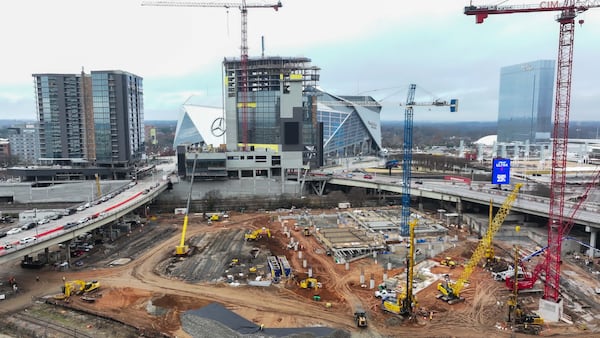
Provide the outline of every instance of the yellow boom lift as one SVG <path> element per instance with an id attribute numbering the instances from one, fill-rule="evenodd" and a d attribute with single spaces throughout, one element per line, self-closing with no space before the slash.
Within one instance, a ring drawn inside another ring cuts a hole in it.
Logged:
<path id="1" fill-rule="evenodd" d="M 405 290 L 395 298 L 388 298 L 382 302 L 382 309 L 385 311 L 409 317 L 413 316 L 413 310 L 417 305 L 417 300 L 413 293 L 414 256 L 415 254 L 415 240 L 414 229 L 417 223 L 417 219 L 414 219 L 409 222 L 409 228 L 410 244 L 409 253 L 407 259 L 407 269 L 406 273 L 407 277 Z"/>
<path id="2" fill-rule="evenodd" d="M 192 173 L 190 181 L 190 187 L 187 199 L 187 204 L 185 212 L 183 226 L 182 230 L 182 234 L 179 245 L 176 248 L 176 253 L 175 251 L 176 256 L 186 256 L 189 251 L 189 246 L 185 244 L 185 237 L 187 229 L 189 212 L 192 193 L 193 185 L 195 174 L 195 170 L 198 157 L 198 153 L 196 153 L 193 164 L 192 169 Z"/>
<path id="3" fill-rule="evenodd" d="M 485 256 L 486 250 L 490 248 L 494 236 L 500 228 L 508 214 L 513 204 L 517 197 L 522 184 L 518 183 L 507 197 L 490 224 L 485 235 L 480 241 L 469 260 L 459 278 L 455 283 L 451 282 L 448 275 L 446 275 L 444 282 L 439 283 L 437 287 L 440 292 L 437 298 L 445 301 L 450 304 L 452 304 L 464 301 L 464 298 L 460 297 L 460 293 L 468 279 L 481 259 Z"/>

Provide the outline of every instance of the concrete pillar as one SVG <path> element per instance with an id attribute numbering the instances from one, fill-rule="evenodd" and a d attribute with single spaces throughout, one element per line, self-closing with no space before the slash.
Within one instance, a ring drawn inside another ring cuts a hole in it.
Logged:
<path id="1" fill-rule="evenodd" d="M 313 273 L 312 268 L 309 268 L 308 271 L 308 277 L 311 278 L 313 277 Z"/>
<path id="2" fill-rule="evenodd" d="M 44 251 L 45 256 L 45 260 L 46 264 L 49 264 L 53 262 L 50 262 L 50 253 L 49 248 L 45 248 Z"/>
<path id="3" fill-rule="evenodd" d="M 391 270 L 392 267 L 391 262 L 388 262 L 387 265 L 387 269 L 388 271 Z"/>
<path id="4" fill-rule="evenodd" d="M 374 276 L 372 273 L 371 275 L 369 287 L 370 289 L 374 289 L 375 287 L 375 283 Z"/>
<path id="5" fill-rule="evenodd" d="M 346 262 L 345 265 L 345 269 L 347 272 L 350 268 L 349 262 Z"/>
<path id="6" fill-rule="evenodd" d="M 302 251 L 298 251 L 298 258 L 301 259 L 302 259 Z"/>
<path id="7" fill-rule="evenodd" d="M 307 261 L 308 260 L 304 259 L 302 264 L 303 268 L 306 268 L 307 266 Z"/>
<path id="8" fill-rule="evenodd" d="M 590 247 L 588 255 L 590 259 L 593 259 L 594 258 L 594 254 L 596 250 L 596 242 L 598 230 L 590 228 Z"/>
<path id="9" fill-rule="evenodd" d="M 388 275 L 387 272 L 384 272 L 383 275 L 383 279 L 384 281 L 388 279 Z"/>
<path id="10" fill-rule="evenodd" d="M 365 283 L 364 268 L 361 268 L 360 275 L 360 285 L 363 285 Z"/>

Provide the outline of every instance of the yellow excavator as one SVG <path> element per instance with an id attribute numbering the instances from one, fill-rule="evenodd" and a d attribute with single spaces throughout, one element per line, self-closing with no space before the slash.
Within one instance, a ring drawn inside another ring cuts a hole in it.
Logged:
<path id="1" fill-rule="evenodd" d="M 258 229 L 251 232 L 245 234 L 245 240 L 248 241 L 254 241 L 264 237 L 262 236 L 268 236 L 266 237 L 271 238 L 271 234 L 269 229 L 264 227 L 260 228 L 262 229 Z"/>
<path id="2" fill-rule="evenodd" d="M 444 266 L 446 266 L 452 269 L 456 268 L 456 262 L 450 257 L 448 256 L 446 257 L 440 261 L 440 264 Z"/>
<path id="3" fill-rule="evenodd" d="M 410 246 L 408 256 L 407 255 L 406 287 L 404 291 L 395 298 L 391 297 L 386 299 L 382 302 L 382 309 L 388 312 L 401 315 L 407 317 L 412 317 L 414 310 L 417 306 L 417 301 L 413 291 L 414 259 L 415 253 L 415 234 L 414 229 L 417 223 L 417 219 L 413 219 L 409 223 Z"/>
<path id="4" fill-rule="evenodd" d="M 305 279 L 300 281 L 299 284 L 300 288 L 305 289 L 311 288 L 318 289 L 319 286 L 318 281 L 316 278 L 307 278 Z"/>
<path id="5" fill-rule="evenodd" d="M 440 293 L 436 297 L 450 304 L 453 304 L 464 301 L 464 298 L 460 297 L 460 293 L 464 287 L 475 268 L 491 246 L 492 240 L 494 236 L 498 231 L 503 223 L 516 199 L 522 184 L 517 182 L 512 192 L 508 195 L 489 226 L 485 235 L 479 242 L 467 264 L 465 264 L 464 269 L 456 282 L 450 282 L 449 275 L 445 275 L 444 281 L 439 283 L 437 288 Z"/>
<path id="6" fill-rule="evenodd" d="M 62 293 L 54 296 L 55 299 L 67 299 L 73 294 L 80 295 L 92 292 L 98 290 L 100 286 L 99 282 L 95 280 L 92 281 L 74 280 L 72 281 L 67 281 L 62 288 Z"/>

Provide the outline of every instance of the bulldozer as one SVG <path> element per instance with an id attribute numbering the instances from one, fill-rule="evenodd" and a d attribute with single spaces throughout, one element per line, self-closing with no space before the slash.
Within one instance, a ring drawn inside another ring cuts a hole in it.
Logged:
<path id="1" fill-rule="evenodd" d="M 307 278 L 305 279 L 300 281 L 299 284 L 300 288 L 305 289 L 311 288 L 318 289 L 319 285 L 318 280 L 315 278 Z"/>
<path id="2" fill-rule="evenodd" d="M 246 241 L 254 241 L 263 238 L 263 236 L 267 236 L 268 238 L 272 237 L 269 229 L 264 227 L 263 228 L 255 230 L 245 234 L 245 237 L 244 237 Z"/>
<path id="3" fill-rule="evenodd" d="M 444 266 L 446 266 L 452 269 L 455 268 L 456 268 L 456 263 L 452 258 L 447 256 L 448 257 L 446 257 L 440 261 L 440 264 Z"/>

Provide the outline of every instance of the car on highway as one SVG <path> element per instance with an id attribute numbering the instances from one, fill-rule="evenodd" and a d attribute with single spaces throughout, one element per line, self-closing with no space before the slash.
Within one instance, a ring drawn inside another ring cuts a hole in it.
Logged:
<path id="1" fill-rule="evenodd" d="M 365 179 L 373 179 L 373 176 L 369 174 L 366 174 L 362 177 Z"/>
<path id="2" fill-rule="evenodd" d="M 37 225 L 37 223 L 35 222 L 31 222 L 27 224 L 22 226 L 21 229 L 23 230 L 27 230 L 35 228 Z"/>
<path id="3" fill-rule="evenodd" d="M 29 243 L 34 242 L 38 239 L 34 237 L 29 236 L 31 237 L 26 237 L 20 240 L 19 243 L 21 244 L 25 244 Z"/>
<path id="4" fill-rule="evenodd" d="M 0 232 L 0 238 L 8 236 L 7 235 L 7 233 L 5 232 Z"/>
<path id="5" fill-rule="evenodd" d="M 88 222 L 89 220 L 89 218 L 88 217 L 84 217 L 80 219 L 79 218 L 78 224 L 82 224 Z"/>
<path id="6" fill-rule="evenodd" d="M 8 231 L 7 230 L 7 235 L 11 235 L 16 234 L 22 231 L 22 229 L 20 228 L 13 228 Z"/>
<path id="7" fill-rule="evenodd" d="M 79 224 L 74 222 L 70 222 L 66 224 L 63 227 L 64 230 L 66 230 L 77 226 Z"/>

